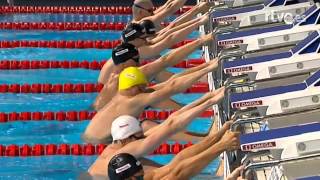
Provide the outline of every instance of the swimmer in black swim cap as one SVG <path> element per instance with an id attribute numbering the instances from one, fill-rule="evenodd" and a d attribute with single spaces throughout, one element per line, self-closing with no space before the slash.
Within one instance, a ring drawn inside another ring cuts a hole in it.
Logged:
<path id="1" fill-rule="evenodd" d="M 112 51 L 112 59 L 115 65 L 118 65 L 126 62 L 130 60 L 132 60 L 136 63 L 138 63 L 135 65 L 139 65 L 139 52 L 135 46 L 129 43 L 121 43 L 121 44 L 115 47 Z"/>
<path id="2" fill-rule="evenodd" d="M 138 38 L 143 38 L 143 37 L 145 34 L 145 28 L 141 25 L 137 23 L 130 23 L 124 30 L 122 33 L 122 40 L 125 42 L 129 42 L 134 40 Z"/>
<path id="3" fill-rule="evenodd" d="M 122 153 L 114 156 L 112 158 L 109 162 L 108 167 L 108 175 L 110 180 L 122 180 L 131 179 L 133 178 L 137 180 L 143 180 L 144 173 L 143 172 L 143 168 L 140 162 L 135 157 L 130 154 L 126 153 Z"/>
<path id="4" fill-rule="evenodd" d="M 144 20 L 142 21 L 141 21 L 140 25 L 145 29 L 145 33 L 148 35 L 154 35 L 156 32 L 156 28 L 154 24 L 151 20 Z"/>

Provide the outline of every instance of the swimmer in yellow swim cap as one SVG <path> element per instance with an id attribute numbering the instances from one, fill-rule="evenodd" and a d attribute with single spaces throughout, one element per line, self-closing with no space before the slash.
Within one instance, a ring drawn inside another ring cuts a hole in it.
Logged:
<path id="1" fill-rule="evenodd" d="M 148 106 L 153 106 L 158 104 L 176 94 L 183 92 L 193 84 L 199 81 L 199 79 L 208 73 L 214 71 L 218 66 L 218 60 L 213 60 L 211 61 L 189 69 L 188 71 L 175 75 L 167 81 L 163 83 L 155 85 L 147 89 L 147 82 L 144 76 L 140 74 L 140 70 L 135 67 L 126 68 L 124 71 L 119 74 L 117 83 L 118 87 L 115 88 L 119 91 L 112 97 L 112 100 L 93 117 L 86 129 L 82 137 L 87 141 L 94 143 L 108 143 L 112 142 L 111 135 L 111 126 L 113 121 L 120 116 L 127 115 L 138 118 Z M 194 141 L 204 138 L 202 135 L 186 133 L 182 132 L 175 140 Z M 146 130 L 156 127 L 158 123 L 145 121 L 142 126 Z"/>
<path id="2" fill-rule="evenodd" d="M 148 82 L 145 76 L 141 71 L 139 68 L 135 67 L 128 67 L 121 72 L 119 76 L 119 84 L 118 89 L 121 90 L 126 90 L 134 86 L 139 85 L 147 85 L 148 83 Z"/>

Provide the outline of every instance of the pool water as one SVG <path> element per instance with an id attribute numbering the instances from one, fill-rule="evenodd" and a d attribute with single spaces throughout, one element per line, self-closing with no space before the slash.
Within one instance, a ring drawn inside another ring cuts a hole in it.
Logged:
<path id="1" fill-rule="evenodd" d="M 86 170 L 95 160 L 97 156 L 46 156 L 44 157 L 0 157 L 0 179 L 72 179 L 76 178 L 78 174 Z M 68 144 L 83 143 L 80 136 L 89 122 L 89 121 L 72 122 L 46 121 L 30 122 L 13 122 L 0 124 L 0 144 L 4 145 L 15 144 L 20 145 L 47 144 L 51 143 L 55 144 L 70 143 Z M 0 112 L 49 111 L 91 110 L 91 105 L 98 93 L 69 94 L 11 94 L 0 94 Z M 38 70 L 0 70 L 0 84 L 27 83 L 95 83 L 100 71 L 83 69 L 40 69 Z M 91 61 L 95 60 L 99 61 L 109 59 L 111 55 L 111 50 L 91 49 L 61 49 L 39 48 L 15 48 L 13 49 L 1 49 L 0 54 L 0 60 L 8 59 L 11 60 L 26 60 L 76 60 L 80 61 L 85 60 Z M 0 31 L 0 40 L 98 40 L 114 40 L 120 38 L 120 32 L 112 31 L 84 31 L 80 32 L 74 31 L 55 32 L 51 31 Z M 16 15 L 0 16 L 0 21 L 72 21 L 96 21 L 100 22 L 106 19 L 115 21 L 121 19 L 128 19 L 116 16 L 97 16 L 91 17 L 76 15 L 72 16 L 56 15 Z M 207 118 L 197 118 L 188 126 L 188 130 L 195 132 L 200 132 L 205 133 L 210 128 L 212 121 Z M 178 94 L 173 97 L 176 101 L 186 104 L 200 97 L 202 94 Z M 173 155 L 158 155 L 149 157 L 160 163 L 165 164 L 172 160 Z M 208 174 L 213 174 L 217 166 L 217 160 L 206 168 L 203 173 Z M 196 51 L 187 58 L 200 58 L 202 51 Z M 173 72 L 179 72 L 183 69 L 175 68 L 168 69 Z M 194 38 L 198 36 L 198 32 L 194 32 L 188 38 Z"/>

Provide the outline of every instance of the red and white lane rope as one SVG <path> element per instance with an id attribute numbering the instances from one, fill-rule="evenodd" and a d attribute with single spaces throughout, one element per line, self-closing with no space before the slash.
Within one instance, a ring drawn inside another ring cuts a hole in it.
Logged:
<path id="1" fill-rule="evenodd" d="M 81 61 L 77 61 L 75 60 L 71 61 L 67 61 L 45 60 L 20 60 L 22 61 L 14 60 L 0 60 L 0 70 L 17 70 L 22 69 L 20 70 L 33 69 L 56 69 L 60 68 L 67 69 L 72 69 L 79 68 L 95 70 L 100 70 L 106 62 L 106 60 L 96 61 L 95 60 L 91 62 L 85 60 Z M 173 67 L 180 68 L 189 68 L 197 66 L 206 62 L 202 59 L 189 59 L 183 61 L 178 64 L 177 64 Z M 151 61 L 144 61 L 140 63 L 143 65 L 148 63 Z"/>
<path id="2" fill-rule="evenodd" d="M 1 22 L 0 25 L 0 29 L 4 29 L 25 30 L 52 30 L 56 31 L 69 30 L 115 30 L 119 31 L 124 29 L 125 25 L 125 23 L 121 23 L 121 22 L 117 23 L 113 23 L 113 22 L 109 23 L 85 22 L 60 22 L 56 23 L 52 22 Z"/>
<path id="3" fill-rule="evenodd" d="M 121 40 L 116 40 L 112 41 L 108 40 L 74 40 L 76 41 L 68 40 L 69 41 L 63 40 L 15 40 L 11 41 L 4 40 L 0 41 L 0 48 L 11 48 L 26 47 L 30 47 L 37 48 L 35 47 L 48 48 L 58 48 L 79 49 L 86 49 L 90 48 L 103 49 L 110 49 L 115 47 L 121 43 Z M 188 43 L 194 41 L 192 40 L 186 40 L 177 44 L 170 48 L 176 48 L 184 45 Z"/>
<path id="4" fill-rule="evenodd" d="M 53 84 L 45 83 L 47 84 L 42 84 L 36 83 L 38 84 L 0 84 L 0 93 L 33 93 L 37 94 L 44 93 L 89 93 L 100 92 L 103 87 L 103 85 L 101 84 L 87 83 L 73 84 L 69 83 L 61 84 Z M 209 85 L 206 83 L 198 83 L 196 84 L 195 84 L 191 87 L 187 89 L 184 93 L 204 93 L 209 91 Z M 151 87 L 154 84 L 150 84 Z"/>
<path id="5" fill-rule="evenodd" d="M 48 111 L 42 112 L 44 111 L 28 112 L 0 112 L 0 123 L 12 122 L 19 121 L 80 121 L 91 120 L 94 116 L 97 113 L 94 111 L 90 111 L 84 110 L 82 111 L 57 111 L 59 112 Z M 158 120 L 166 120 L 171 114 L 175 112 L 174 110 L 164 110 L 160 111 L 152 110 L 146 110 L 140 115 L 139 119 Z M 212 110 L 207 110 L 202 113 L 199 117 L 204 118 L 209 118 L 214 115 Z"/>
<path id="6" fill-rule="evenodd" d="M 0 6 L 0 14 L 27 13 L 60 13 L 81 14 L 110 14 L 114 15 L 119 14 L 132 14 L 132 10 L 131 7 L 127 6 L 116 6 L 118 7 L 112 6 L 101 6 L 103 7 L 97 6 Z M 176 13 L 177 14 L 181 14 L 187 11 L 192 7 L 190 6 L 186 6 L 184 7 L 179 9 Z"/>
<path id="7" fill-rule="evenodd" d="M 96 145 L 88 144 L 48 144 L 42 145 L 44 144 L 26 145 L 28 144 L 22 145 L 17 145 L 13 144 L 11 145 L 0 145 L 0 156 L 16 157 L 41 156 L 64 155 L 86 156 L 97 155 L 101 154 L 106 146 L 107 145 L 101 144 Z M 177 154 L 185 148 L 192 146 L 192 143 L 190 142 L 186 144 L 181 144 L 177 142 L 174 144 L 168 144 L 166 143 L 162 144 L 151 153 L 151 155 L 155 155 L 160 154 L 162 155 L 167 154 Z"/>
<path id="8" fill-rule="evenodd" d="M 99 31 L 111 30 L 122 31 L 125 27 L 126 23 L 118 22 L 114 23 L 114 22 L 105 23 L 105 22 L 100 23 L 94 22 L 56 22 L 58 23 L 52 22 L 0 22 L 0 29 L 15 30 L 50 30 L 55 31 L 76 30 L 94 30 L 96 31 L 101 30 Z M 169 24 L 167 23 L 160 23 L 164 26 L 166 26 Z"/>

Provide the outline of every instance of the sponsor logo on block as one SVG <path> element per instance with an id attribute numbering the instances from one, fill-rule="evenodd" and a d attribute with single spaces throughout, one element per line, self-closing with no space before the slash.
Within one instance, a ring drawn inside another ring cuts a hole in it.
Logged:
<path id="1" fill-rule="evenodd" d="M 257 100 L 259 101 L 250 101 L 235 103 L 232 104 L 233 108 L 235 108 L 248 107 L 261 105 L 263 104 L 262 100 Z"/>
<path id="2" fill-rule="evenodd" d="M 252 66 L 246 66 L 244 67 L 230 68 L 225 70 L 226 73 L 228 74 L 241 72 L 250 71 L 252 70 Z"/>
<path id="3" fill-rule="evenodd" d="M 226 17 L 214 18 L 214 22 L 224 22 L 235 21 L 237 19 L 236 16 L 228 16 L 230 17 Z"/>
<path id="4" fill-rule="evenodd" d="M 225 41 L 220 41 L 219 40 L 218 45 L 222 46 L 231 45 L 238 44 L 242 44 L 243 42 L 243 40 L 229 40 Z"/>
<path id="5" fill-rule="evenodd" d="M 276 147 L 276 142 L 272 141 L 274 142 L 255 143 L 257 144 L 255 144 L 243 145 L 242 148 L 243 151 L 250 151 L 254 150 L 265 149 L 273 147 Z"/>

